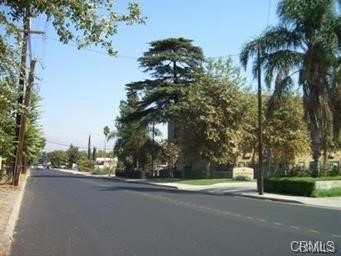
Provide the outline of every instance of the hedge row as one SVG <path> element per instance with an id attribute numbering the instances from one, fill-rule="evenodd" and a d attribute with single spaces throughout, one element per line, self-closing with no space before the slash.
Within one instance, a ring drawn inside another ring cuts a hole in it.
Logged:
<path id="1" fill-rule="evenodd" d="M 118 177 L 128 178 L 135 179 L 140 179 L 145 178 L 144 175 L 145 174 L 141 171 L 129 171 L 127 172 L 117 172 L 116 175 Z"/>
<path id="2" fill-rule="evenodd" d="M 160 170 L 159 175 L 160 178 L 170 178 L 171 176 L 171 171 L 166 169 L 162 170 Z M 181 171 L 175 170 L 172 171 L 173 175 L 173 178 L 182 178 L 182 174 Z"/>
<path id="3" fill-rule="evenodd" d="M 310 179 L 302 179 L 282 178 L 269 178 L 264 180 L 264 191 L 267 192 L 279 193 L 295 195 L 302 196 L 312 196 L 315 189 L 315 181 Z"/>

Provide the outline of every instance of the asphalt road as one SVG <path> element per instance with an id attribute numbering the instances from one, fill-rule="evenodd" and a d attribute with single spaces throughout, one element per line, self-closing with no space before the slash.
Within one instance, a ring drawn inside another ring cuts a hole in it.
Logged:
<path id="1" fill-rule="evenodd" d="M 127 255 L 150 256 L 187 255 L 204 256 L 223 255 L 297 255 L 291 249 L 291 242 L 295 241 L 312 242 L 310 243 L 332 241 L 337 252 L 325 255 L 341 255 L 341 211 L 326 209 L 227 195 L 221 196 L 179 191 L 162 187 L 74 175 L 50 170 L 33 170 L 27 184 L 19 219 L 16 228 L 16 234 L 12 249 L 12 256 L 29 255 L 39 256 L 44 255 L 57 256 L 65 255 L 76 256 Z M 294 242 L 293 245 L 296 250 L 299 244 Z M 308 254 L 301 255 L 323 255 L 325 254 Z"/>

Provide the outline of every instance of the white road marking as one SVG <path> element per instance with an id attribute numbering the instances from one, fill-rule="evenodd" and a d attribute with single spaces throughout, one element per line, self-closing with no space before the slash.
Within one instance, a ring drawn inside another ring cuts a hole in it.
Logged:
<path id="1" fill-rule="evenodd" d="M 233 216 L 238 217 L 243 217 L 249 220 L 254 220 L 254 217 L 248 216 L 244 216 L 238 213 L 231 213 L 231 212 L 213 208 L 206 207 L 201 205 L 193 204 L 187 202 L 169 198 L 169 197 L 151 195 L 144 193 L 136 192 L 136 194 L 140 194 L 146 197 L 147 197 L 162 201 L 176 204 L 185 206 L 185 207 L 212 212 L 220 213 L 221 214 L 228 215 L 233 214 Z M 320 232 L 316 230 L 312 229 L 307 229 L 310 231 L 308 232 L 319 234 Z M 299 228 L 298 226 L 290 225 L 289 228 L 298 230 Z M 278 226 L 282 226 L 285 225 L 279 222 L 274 222 L 273 224 Z M 260 219 L 257 221 L 264 223 L 268 222 L 267 221 L 266 219 Z M 336 234 L 332 234 L 332 236 L 337 238 L 341 238 L 341 235 Z"/>

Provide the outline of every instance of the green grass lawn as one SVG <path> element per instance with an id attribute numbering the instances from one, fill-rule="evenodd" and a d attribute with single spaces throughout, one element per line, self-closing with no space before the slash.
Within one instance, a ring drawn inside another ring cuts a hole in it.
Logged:
<path id="1" fill-rule="evenodd" d="M 317 190 L 313 191 L 312 196 L 313 197 L 330 197 L 341 196 L 341 188 L 337 187 L 336 188 L 332 188 L 327 190 Z"/>
<path id="2" fill-rule="evenodd" d="M 150 181 L 155 182 L 162 183 L 171 182 L 175 182 L 183 184 L 194 185 L 210 185 L 219 183 L 234 182 L 242 182 L 240 181 L 229 178 L 213 179 L 189 179 L 163 178 L 156 178 L 154 179 L 150 179 Z M 249 182 L 247 181 L 241 181 L 244 182 Z"/>

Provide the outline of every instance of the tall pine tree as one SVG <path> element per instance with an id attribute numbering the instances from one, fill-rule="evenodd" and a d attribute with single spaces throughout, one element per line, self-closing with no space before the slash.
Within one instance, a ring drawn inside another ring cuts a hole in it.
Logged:
<path id="1" fill-rule="evenodd" d="M 152 78 L 142 81 L 134 82 L 126 85 L 128 92 L 138 92 L 142 97 L 138 103 L 136 111 L 127 116 L 126 120 L 138 120 L 147 123 L 151 123 L 152 121 L 161 122 L 169 121 L 175 108 L 177 102 L 179 102 L 185 93 L 185 89 L 195 81 L 196 73 L 200 72 L 202 68 L 202 64 L 204 56 L 201 48 L 193 45 L 191 40 L 183 38 L 170 38 L 151 42 L 149 50 L 139 59 L 140 66 L 145 69 L 143 71 L 149 73 Z"/>

